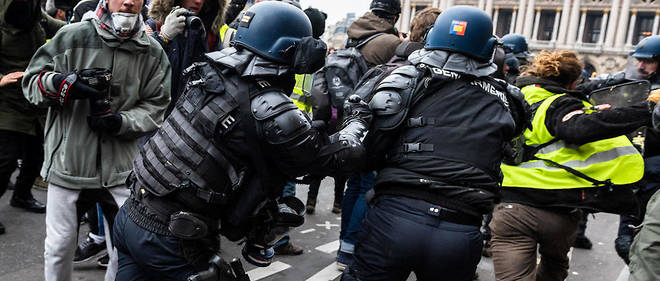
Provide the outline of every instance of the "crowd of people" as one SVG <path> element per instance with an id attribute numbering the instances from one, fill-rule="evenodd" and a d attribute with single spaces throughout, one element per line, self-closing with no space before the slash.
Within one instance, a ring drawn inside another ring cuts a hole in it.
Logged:
<path id="1" fill-rule="evenodd" d="M 491 17 L 476 7 L 425 8 L 415 15 L 408 35 L 394 28 L 401 14 L 400 0 L 372 0 L 369 11 L 349 25 L 345 49 L 329 50 L 322 40 L 327 14 L 314 8 L 303 9 L 297 0 L 260 1 L 246 9 L 247 0 L 85 0 L 77 1 L 3 0 L 0 4 L 0 193 L 4 193 L 17 166 L 21 162 L 10 205 L 46 215 L 45 280 L 72 280 L 73 264 L 95 258 L 107 268 L 104 280 L 249 280 L 239 260 L 228 261 L 221 251 L 220 237 L 242 243 L 243 260 L 257 266 L 268 267 L 276 255 L 304 254 L 286 233 L 304 223 L 304 215 L 314 215 L 321 181 L 327 176 L 334 177 L 333 213 L 341 213 L 340 244 L 335 260 L 344 280 L 406 280 L 412 271 L 419 280 L 474 280 L 481 256 L 492 256 L 496 280 L 565 280 L 568 274 L 570 247 L 591 248 L 584 231 L 588 213 L 604 212 L 621 215 L 615 250 L 630 267 L 630 280 L 660 280 L 660 191 L 660 108 L 655 107 L 660 99 L 660 36 L 646 37 L 631 55 L 636 63 L 624 72 L 592 76 L 574 51 L 543 50 L 532 56 L 523 35 L 494 36 Z M 595 102 L 593 95 L 604 88 L 613 89 L 646 80 L 641 98 L 615 105 Z M 39 174 L 47 183 L 47 205 L 34 199 L 30 191 Z M 306 204 L 296 197 L 296 183 L 310 184 Z M 90 226 L 89 235 L 77 246 L 82 220 Z"/>

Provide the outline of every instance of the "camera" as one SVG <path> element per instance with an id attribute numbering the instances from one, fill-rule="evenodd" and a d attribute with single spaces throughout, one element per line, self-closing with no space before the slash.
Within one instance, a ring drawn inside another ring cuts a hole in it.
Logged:
<path id="1" fill-rule="evenodd" d="M 201 18 L 198 17 L 197 14 L 189 10 L 185 10 L 187 11 L 182 14 L 186 19 L 185 23 L 187 28 L 193 29 L 197 29 L 201 27 L 202 27 L 202 22 Z M 179 6 L 176 6 L 171 9 L 174 10 L 180 8 Z"/>
<path id="2" fill-rule="evenodd" d="M 101 97 L 93 97 L 89 99 L 90 107 L 90 114 L 98 116 L 110 113 L 111 108 L 110 107 L 111 102 L 110 91 L 112 76 L 112 70 L 100 68 L 93 68 L 91 69 L 86 69 L 79 71 L 78 76 L 82 82 L 99 91 L 103 94 Z"/>

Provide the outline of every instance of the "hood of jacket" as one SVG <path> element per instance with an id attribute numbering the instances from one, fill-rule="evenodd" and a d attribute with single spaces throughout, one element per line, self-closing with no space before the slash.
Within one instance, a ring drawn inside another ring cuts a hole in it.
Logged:
<path id="1" fill-rule="evenodd" d="M 276 63 L 265 59 L 248 50 L 244 49 L 237 50 L 236 48 L 230 47 L 222 50 L 206 54 L 207 58 L 227 68 L 233 69 L 243 77 L 262 78 L 288 76 L 294 75 L 292 69 L 288 66 Z"/>
<path id="2" fill-rule="evenodd" d="M 10 6 L 13 2 L 13 0 L 2 0 L 0 3 L 0 28 L 14 33 L 21 30 L 9 24 L 5 21 L 6 13 Z M 39 14 L 38 16 L 35 16 L 34 21 L 36 23 L 40 21 L 41 17 L 40 0 L 27 0 L 32 3 L 32 7 L 36 9 Z"/>
<path id="3" fill-rule="evenodd" d="M 212 34 L 217 35 L 219 34 L 219 30 L 224 24 L 224 17 L 227 1 L 225 0 L 217 0 L 217 3 L 212 0 L 206 0 L 198 16 L 201 18 L 208 34 L 210 28 Z M 152 0 L 149 8 L 148 16 L 160 24 L 164 23 L 166 17 L 171 11 L 173 7 L 182 5 L 180 0 Z"/>
<path id="4" fill-rule="evenodd" d="M 430 50 L 422 49 L 413 52 L 407 59 L 414 65 L 422 63 L 445 70 L 471 75 L 477 77 L 482 77 L 489 76 L 497 70 L 497 66 L 492 62 L 480 62 L 459 53 L 451 53 L 440 50 Z"/>
<path id="5" fill-rule="evenodd" d="M 349 27 L 347 33 L 349 38 L 356 39 L 358 40 L 367 38 L 375 34 L 380 33 L 395 34 L 394 26 L 383 19 L 370 12 L 367 12 L 361 17 L 354 21 Z"/>

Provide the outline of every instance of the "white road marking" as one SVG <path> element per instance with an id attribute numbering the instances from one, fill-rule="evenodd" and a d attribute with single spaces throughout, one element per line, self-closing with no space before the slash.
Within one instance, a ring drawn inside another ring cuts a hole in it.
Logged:
<path id="1" fill-rule="evenodd" d="M 628 266 L 624 266 L 619 275 L 616 281 L 627 281 L 629 278 L 629 268 Z"/>
<path id="2" fill-rule="evenodd" d="M 307 281 L 328 281 L 333 280 L 341 275 L 342 273 L 338 268 L 335 262 L 334 262 L 329 265 L 306 280 Z"/>
<path id="3" fill-rule="evenodd" d="M 251 270 L 247 272 L 248 277 L 249 275 L 250 280 L 254 281 L 259 280 L 287 269 L 291 267 L 291 266 L 285 263 L 278 261 L 276 261 L 267 267 L 259 267 Z"/>
<path id="4" fill-rule="evenodd" d="M 324 221 L 326 222 L 323 224 L 316 224 L 316 226 L 320 227 L 324 227 L 328 230 L 330 230 L 332 226 L 333 227 L 339 227 L 339 224 L 332 224 L 328 221 Z"/>
<path id="5" fill-rule="evenodd" d="M 308 229 L 300 231 L 301 234 L 306 234 L 312 232 L 313 232 L 316 230 L 312 228 L 310 229 Z"/>
<path id="6" fill-rule="evenodd" d="M 338 250 L 340 245 L 340 241 L 338 240 L 334 240 L 336 241 L 333 241 L 317 247 L 315 249 L 319 251 L 324 252 L 329 254 Z"/>

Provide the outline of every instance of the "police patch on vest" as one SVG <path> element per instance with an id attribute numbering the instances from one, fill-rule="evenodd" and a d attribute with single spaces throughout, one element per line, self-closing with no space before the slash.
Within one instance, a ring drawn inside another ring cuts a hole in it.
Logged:
<path id="1" fill-rule="evenodd" d="M 509 107 L 509 103 L 505 93 L 502 92 L 498 90 L 491 84 L 485 81 L 473 81 L 469 83 L 474 86 L 477 86 L 481 88 L 488 93 L 496 96 L 503 102 L 506 107 Z"/>
<path id="2" fill-rule="evenodd" d="M 448 78 L 455 79 L 459 79 L 462 77 L 461 74 L 455 72 L 433 67 L 435 68 L 432 68 L 433 73 L 439 75 L 444 76 Z"/>

